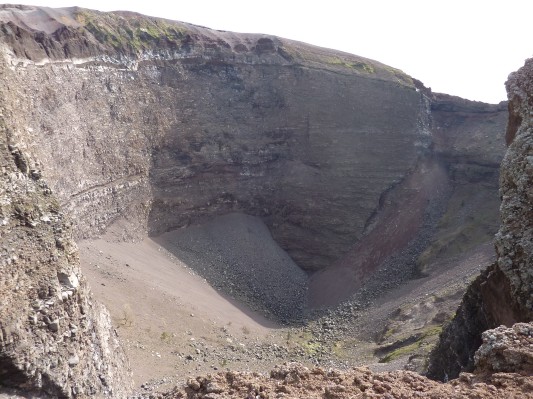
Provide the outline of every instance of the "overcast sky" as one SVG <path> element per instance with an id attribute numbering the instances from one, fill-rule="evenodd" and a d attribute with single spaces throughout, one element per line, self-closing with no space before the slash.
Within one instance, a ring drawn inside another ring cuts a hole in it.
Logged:
<path id="1" fill-rule="evenodd" d="M 260 1 L 246 0 L 198 0 L 176 1 L 145 0 L 141 2 L 117 0 L 96 1 L 84 0 L 28 0 L 26 4 L 62 7 L 75 5 L 104 11 L 117 10 L 129 10 L 229 31 L 271 34 L 348 52 L 376 60 L 397 68 L 420 80 L 435 91 L 456 95 L 469 99 L 495 103 L 506 99 L 504 83 L 509 73 L 523 65 L 525 59 L 533 56 L 533 0 L 445 0 L 385 0 L 343 1 L 337 0 L 315 1 L 267 0 Z"/>

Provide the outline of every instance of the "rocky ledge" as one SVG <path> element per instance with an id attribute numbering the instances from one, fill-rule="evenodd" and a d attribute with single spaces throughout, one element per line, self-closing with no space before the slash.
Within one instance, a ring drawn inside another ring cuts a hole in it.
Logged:
<path id="1" fill-rule="evenodd" d="M 370 60 L 263 35 L 238 35 L 126 13 L 99 13 L 76 8 L 59 10 L 4 5 L 0 6 L 0 77 L 11 84 L 0 86 L 0 295 L 0 389 L 54 397 L 125 396 L 132 386 L 127 365 L 105 310 L 93 301 L 81 272 L 66 210 L 76 220 L 75 231 L 78 238 L 98 234 L 118 219 L 126 219 L 125 234 L 161 233 L 235 211 L 262 217 L 275 239 L 302 268 L 312 272 L 338 261 L 352 282 L 373 272 L 378 259 L 404 248 L 427 221 L 428 204 L 446 200 L 451 193 L 433 191 L 435 183 L 454 190 L 461 185 L 489 181 L 497 175 L 498 145 L 492 145 L 496 155 L 479 158 L 472 141 L 496 143 L 505 112 L 502 108 L 435 96 L 402 72 Z M 522 325 L 481 334 L 488 328 L 532 320 L 533 130 L 531 124 L 533 65 L 531 60 L 508 81 L 510 116 L 507 137 L 510 144 L 501 172 L 502 225 L 497 236 L 497 261 L 470 288 L 456 317 L 444 333 L 432 359 L 431 376 L 444 379 L 460 376 L 446 386 L 409 372 L 374 374 L 365 369 L 347 372 L 306 369 L 297 365 L 278 366 L 269 377 L 229 372 L 190 380 L 186 388 L 178 387 L 169 397 L 300 396 L 345 397 L 349 395 L 461 397 L 529 397 L 533 386 L 530 374 L 530 325 Z M 369 249 L 364 266 L 356 270 L 352 263 L 365 237 L 377 245 Z M 442 253 L 463 236 L 453 236 L 433 252 Z M 476 134 L 465 144 L 462 133 L 474 126 Z M 425 186 L 410 185 L 416 176 L 424 176 Z M 401 211 L 409 198 L 413 213 Z M 384 235 L 390 238 L 387 249 L 382 244 Z M 474 375 L 459 372 L 473 369 Z"/>

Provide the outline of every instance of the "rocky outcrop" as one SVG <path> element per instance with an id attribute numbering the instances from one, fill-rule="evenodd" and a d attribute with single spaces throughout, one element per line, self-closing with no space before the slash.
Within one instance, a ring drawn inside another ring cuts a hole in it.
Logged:
<path id="1" fill-rule="evenodd" d="M 101 397 L 125 397 L 132 386 L 131 373 L 106 310 L 92 299 L 88 286 L 80 271 L 76 244 L 72 241 L 70 221 L 62 212 L 58 201 L 36 167 L 36 162 L 13 141 L 11 113 L 3 104 L 5 92 L 2 88 L 0 108 L 0 358 L 0 397 L 6 388 L 11 395 L 21 390 L 27 394 L 62 398 L 96 396 Z M 5 76 L 1 65 L 0 75 Z"/>
<path id="2" fill-rule="evenodd" d="M 476 352 L 474 356 L 476 371 L 478 373 L 512 372 L 527 375 L 533 375 L 533 323 L 516 323 L 510 328 L 501 326 L 493 330 L 487 330 L 482 335 L 483 344 Z"/>
<path id="3" fill-rule="evenodd" d="M 511 74 L 506 84 L 509 98 L 510 115 L 507 133 L 507 138 L 511 141 L 501 167 L 501 226 L 496 238 L 497 262 L 490 267 L 470 286 L 454 319 L 444 331 L 439 344 L 433 353 L 428 375 L 440 379 L 456 377 L 461 370 L 468 370 L 474 368 L 474 353 L 481 344 L 481 333 L 487 329 L 503 325 L 510 326 L 514 323 L 533 320 L 533 280 L 531 272 L 533 265 L 533 191 L 533 134 L 530 110 L 531 98 L 533 94 L 533 60 L 528 60 L 518 72 Z"/>
<path id="4" fill-rule="evenodd" d="M 430 380 L 418 374 L 408 371 L 395 371 L 383 373 L 374 373 L 365 368 L 355 368 L 349 371 L 327 370 L 318 367 L 311 369 L 297 363 L 286 363 L 273 369 L 268 376 L 252 373 L 228 372 L 188 379 L 186 388 L 177 387 L 170 391 L 153 395 L 162 398 L 201 398 L 207 395 L 215 397 L 271 397 L 275 395 L 288 394 L 295 397 L 340 399 L 349 397 L 360 398 L 368 397 L 425 398 L 533 398 L 533 379 L 532 375 L 533 357 L 531 346 L 533 342 L 533 324 L 519 323 L 510 328 L 500 327 L 494 330 L 488 330 L 483 335 L 483 346 L 475 353 L 476 368 L 473 374 L 461 373 L 460 377 L 445 384 Z"/>
<path id="5" fill-rule="evenodd" d="M 276 240 L 300 267 L 314 274 L 312 289 L 338 302 L 346 298 L 383 264 L 394 278 L 407 278 L 417 272 L 429 272 L 419 264 L 475 247 L 489 239 L 494 223 L 497 167 L 502 151 L 497 138 L 506 115 L 503 104 L 492 106 L 432 93 L 398 70 L 364 58 L 265 35 L 239 35 L 125 12 L 103 13 L 75 8 L 58 10 L 3 4 L 0 8 L 0 78 L 10 84 L 0 86 L 1 235 L 0 381 L 9 387 L 52 396 L 124 396 L 130 385 L 127 369 L 105 311 L 93 301 L 81 273 L 64 208 L 76 222 L 74 229 L 77 239 L 97 235 L 115 222 L 122 222 L 124 238 L 163 233 L 237 211 L 262 218 Z M 498 260 L 469 289 L 453 323 L 447 328 L 433 357 L 429 374 L 444 380 L 478 364 L 481 370 L 508 370 L 529 371 L 529 354 L 495 349 L 490 333 L 476 358 L 482 331 L 493 326 L 531 320 L 532 171 L 530 102 L 532 66 L 530 62 L 509 80 L 510 118 L 506 139 L 511 142 L 502 173 L 502 227 L 497 237 Z M 416 390 L 430 396 L 449 396 L 453 393 L 498 396 L 512 388 L 525 397 L 531 390 L 531 376 L 504 381 L 506 376 L 491 375 L 487 381 L 466 375 L 450 389 L 409 373 L 376 376 L 364 370 L 345 375 L 291 366 L 275 370 L 265 390 L 311 396 L 298 382 L 317 377 L 310 390 L 326 398 L 365 393 L 403 395 Z M 261 395 L 261 388 L 244 376 L 229 373 L 190 382 L 187 396 L 228 392 Z M 525 327 L 519 324 L 513 339 L 526 342 Z M 283 260 L 277 277 L 284 281 L 286 264 Z M 231 253 L 220 264 L 225 267 L 234 261 Z M 305 277 L 300 271 L 294 280 L 303 286 Z M 351 378 L 350 393 L 341 381 Z"/>

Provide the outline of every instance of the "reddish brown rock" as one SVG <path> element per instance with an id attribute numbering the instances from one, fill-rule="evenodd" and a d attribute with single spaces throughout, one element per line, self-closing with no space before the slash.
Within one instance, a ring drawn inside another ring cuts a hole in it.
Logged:
<path id="1" fill-rule="evenodd" d="M 386 373 L 373 373 L 363 367 L 347 371 L 326 370 L 321 368 L 310 369 L 295 363 L 287 363 L 272 370 L 269 377 L 255 373 L 229 372 L 190 379 L 185 388 L 177 387 L 169 393 L 155 395 L 160 398 L 186 398 L 190 399 L 203 398 L 221 399 L 238 398 L 324 398 L 333 399 L 356 398 L 399 398 L 403 399 L 418 398 L 455 398 L 459 399 L 474 398 L 482 399 L 497 398 L 533 398 L 533 377 L 517 374 L 498 373 L 486 376 L 481 376 L 470 374 L 461 374 L 460 378 L 447 384 L 436 382 L 409 371 L 398 371 Z"/>

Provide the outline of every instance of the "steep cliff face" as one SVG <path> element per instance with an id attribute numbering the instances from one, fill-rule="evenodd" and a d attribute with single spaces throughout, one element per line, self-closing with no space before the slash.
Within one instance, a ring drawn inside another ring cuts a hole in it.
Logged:
<path id="1" fill-rule="evenodd" d="M 0 8 L 0 79 L 1 119 L 0 152 L 2 164 L 0 189 L 1 259 L 0 289 L 5 298 L 0 309 L 0 381 L 5 385 L 57 396 L 110 395 L 123 396 L 129 385 L 126 367 L 104 311 L 92 301 L 79 268 L 76 252 L 62 208 L 75 220 L 75 238 L 97 236 L 114 223 L 121 223 L 123 238 L 135 238 L 208 222 L 211 218 L 235 212 L 262 217 L 275 239 L 299 266 L 311 273 L 312 306 L 332 305 L 349 297 L 373 273 L 390 285 L 419 273 L 432 273 L 440 260 L 478 249 L 496 231 L 498 165 L 503 152 L 500 136 L 508 113 L 503 105 L 481 104 L 431 92 L 402 72 L 368 59 L 269 36 L 236 34 L 127 13 L 102 13 L 75 8 L 58 10 L 3 4 Z M 531 144 L 529 104 L 531 74 L 528 65 L 509 81 L 511 116 L 507 136 L 512 142 L 501 177 L 503 226 L 497 238 L 498 261 L 471 286 L 453 324 L 446 330 L 432 363 L 432 376 L 445 378 L 472 364 L 473 354 L 481 342 L 481 331 L 495 325 L 531 319 Z M 277 280 L 301 284 L 285 302 L 303 297 L 306 276 L 301 272 L 293 281 L 280 272 Z M 240 230 L 221 242 L 239 241 Z M 283 314 L 291 303 L 283 303 Z"/>
<path id="2" fill-rule="evenodd" d="M 506 85 L 508 91 L 510 116 L 507 133 L 507 137 L 510 144 L 502 164 L 500 181 L 502 202 L 500 210 L 502 223 L 496 238 L 497 262 L 490 267 L 470 286 L 454 319 L 442 334 L 439 346 L 433 351 L 429 374 L 433 378 L 453 378 L 463 369 L 472 369 L 474 362 L 474 353 L 481 343 L 481 334 L 484 330 L 501 325 L 511 326 L 515 322 L 533 320 L 532 292 L 533 282 L 531 275 L 533 254 L 533 160 L 533 140 L 531 116 L 531 98 L 533 94 L 533 60 L 528 60 L 520 70 L 510 75 Z"/>
<path id="3" fill-rule="evenodd" d="M 1 14 L 5 61 L 9 67 L 10 98 L 15 124 L 13 137 L 40 161 L 44 174 L 61 203 L 76 220 L 76 237 L 94 236 L 119 219 L 126 219 L 125 236 L 155 235 L 231 212 L 242 212 L 263 218 L 275 239 L 303 269 L 311 273 L 337 263 L 357 269 L 343 298 L 383 261 L 415 239 L 435 204 L 448 196 L 459 175 L 480 180 L 483 186 L 497 174 L 496 165 L 503 152 L 498 136 L 507 114 L 504 109 L 454 98 L 441 99 L 398 70 L 364 58 L 265 35 L 236 34 L 126 13 L 101 13 L 76 8 L 55 10 L 45 8 L 2 6 Z M 493 184 L 485 190 L 491 197 L 479 241 L 487 240 L 494 231 L 497 198 Z M 384 252 L 370 236 L 366 245 L 360 241 L 370 233 L 390 231 L 391 214 L 400 218 L 395 237 Z M 486 163 L 475 149 L 481 125 L 487 128 L 493 156 Z M 427 257 L 431 258 L 458 241 L 454 222 L 448 225 L 450 232 Z M 370 254 L 363 268 L 346 261 L 357 248 L 366 248 Z M 482 195 L 466 189 L 454 197 L 460 203 Z M 400 213 L 404 204 L 413 204 L 413 213 L 407 218 Z M 422 174 L 428 184 L 408 184 Z M 463 209 L 463 217 L 469 217 L 474 204 Z M 428 243 L 424 241 L 415 252 L 420 253 Z M 437 192 L 429 186 L 440 182 Z"/>
<path id="4" fill-rule="evenodd" d="M 121 222 L 124 238 L 135 238 L 208 222 L 213 217 L 236 212 L 262 217 L 273 237 L 300 267 L 311 274 L 312 306 L 332 305 L 350 297 L 380 267 L 388 271 L 382 280 L 394 282 L 429 271 L 436 261 L 474 249 L 490 240 L 497 227 L 497 165 L 504 151 L 499 137 L 507 116 L 504 108 L 433 93 L 398 70 L 364 58 L 265 35 L 236 34 L 127 13 L 102 13 L 80 9 L 53 9 L 5 5 L 0 9 L 2 52 L 5 64 L 6 105 L 11 111 L 13 142 L 33 157 L 65 210 L 75 219 L 75 237 L 82 238 L 98 235 L 113 223 Z M 478 151 L 481 143 L 491 142 L 484 151 Z"/>
<path id="5" fill-rule="evenodd" d="M 442 251 L 448 254 L 464 252 L 481 243 L 490 241 L 499 226 L 499 168 L 505 149 L 502 133 L 505 129 L 507 119 L 506 104 L 490 105 L 441 94 L 437 94 L 433 97 L 431 113 L 433 122 L 433 148 L 438 157 L 447 165 L 449 178 L 455 188 L 449 201 L 453 209 L 449 209 L 449 218 L 442 223 L 439 230 L 441 248 L 432 248 L 433 250 Z"/>
<path id="6" fill-rule="evenodd" d="M 499 168 L 505 149 L 504 141 L 502 136 L 507 120 L 506 103 L 492 105 L 474 102 L 443 94 L 433 94 L 431 106 L 433 150 L 436 156 L 445 167 L 451 187 L 449 197 L 446 202 L 446 209 L 439 222 L 433 238 L 430 244 L 419 257 L 418 262 L 421 272 L 431 272 L 433 262 L 473 251 L 482 244 L 490 242 L 499 227 Z"/>
<path id="7" fill-rule="evenodd" d="M 62 213 L 59 202 L 43 179 L 33 160 L 13 142 L 11 112 L 3 105 L 5 92 L 3 88 L 0 103 L 0 353 L 0 393 L 7 387 L 38 395 L 57 397 L 83 397 L 91 395 L 123 398 L 132 387 L 131 374 L 106 310 L 93 300 L 85 280 L 80 273 L 76 244 L 72 241 L 70 221 Z M 2 64 L 0 75 L 5 76 Z"/>
<path id="8" fill-rule="evenodd" d="M 83 237 L 102 230 L 120 215 L 136 214 L 129 219 L 153 234 L 204 221 L 213 216 L 238 210 L 265 218 L 275 238 L 302 268 L 312 271 L 327 265 L 359 238 L 382 193 L 408 175 L 429 144 L 425 101 L 408 76 L 374 61 L 272 37 L 257 35 L 239 35 L 128 14 L 106 14 L 74 9 L 62 20 L 62 28 L 49 34 L 29 30 L 12 16 L 37 11 L 4 9 L 12 22 L 3 25 L 3 41 L 11 46 L 7 53 L 15 99 L 30 98 L 16 104 L 19 123 L 15 136 L 32 147 L 55 193 L 78 221 L 77 235 Z M 58 24 L 58 16 L 49 11 L 51 20 Z M 68 164 L 68 177 L 62 172 Z"/>
<path id="9" fill-rule="evenodd" d="M 347 298 L 371 276 L 394 286 L 400 280 L 443 271 L 449 259 L 471 253 L 488 252 L 483 245 L 491 241 L 499 226 L 499 205 L 498 186 L 499 166 L 504 150 L 503 133 L 507 115 L 505 103 L 491 105 L 426 91 L 431 139 L 430 150 L 426 156 L 420 158 L 416 168 L 399 183 L 383 193 L 375 213 L 368 221 L 362 238 L 327 268 L 316 273 L 310 279 L 310 299 L 312 305 L 336 304 Z"/>

